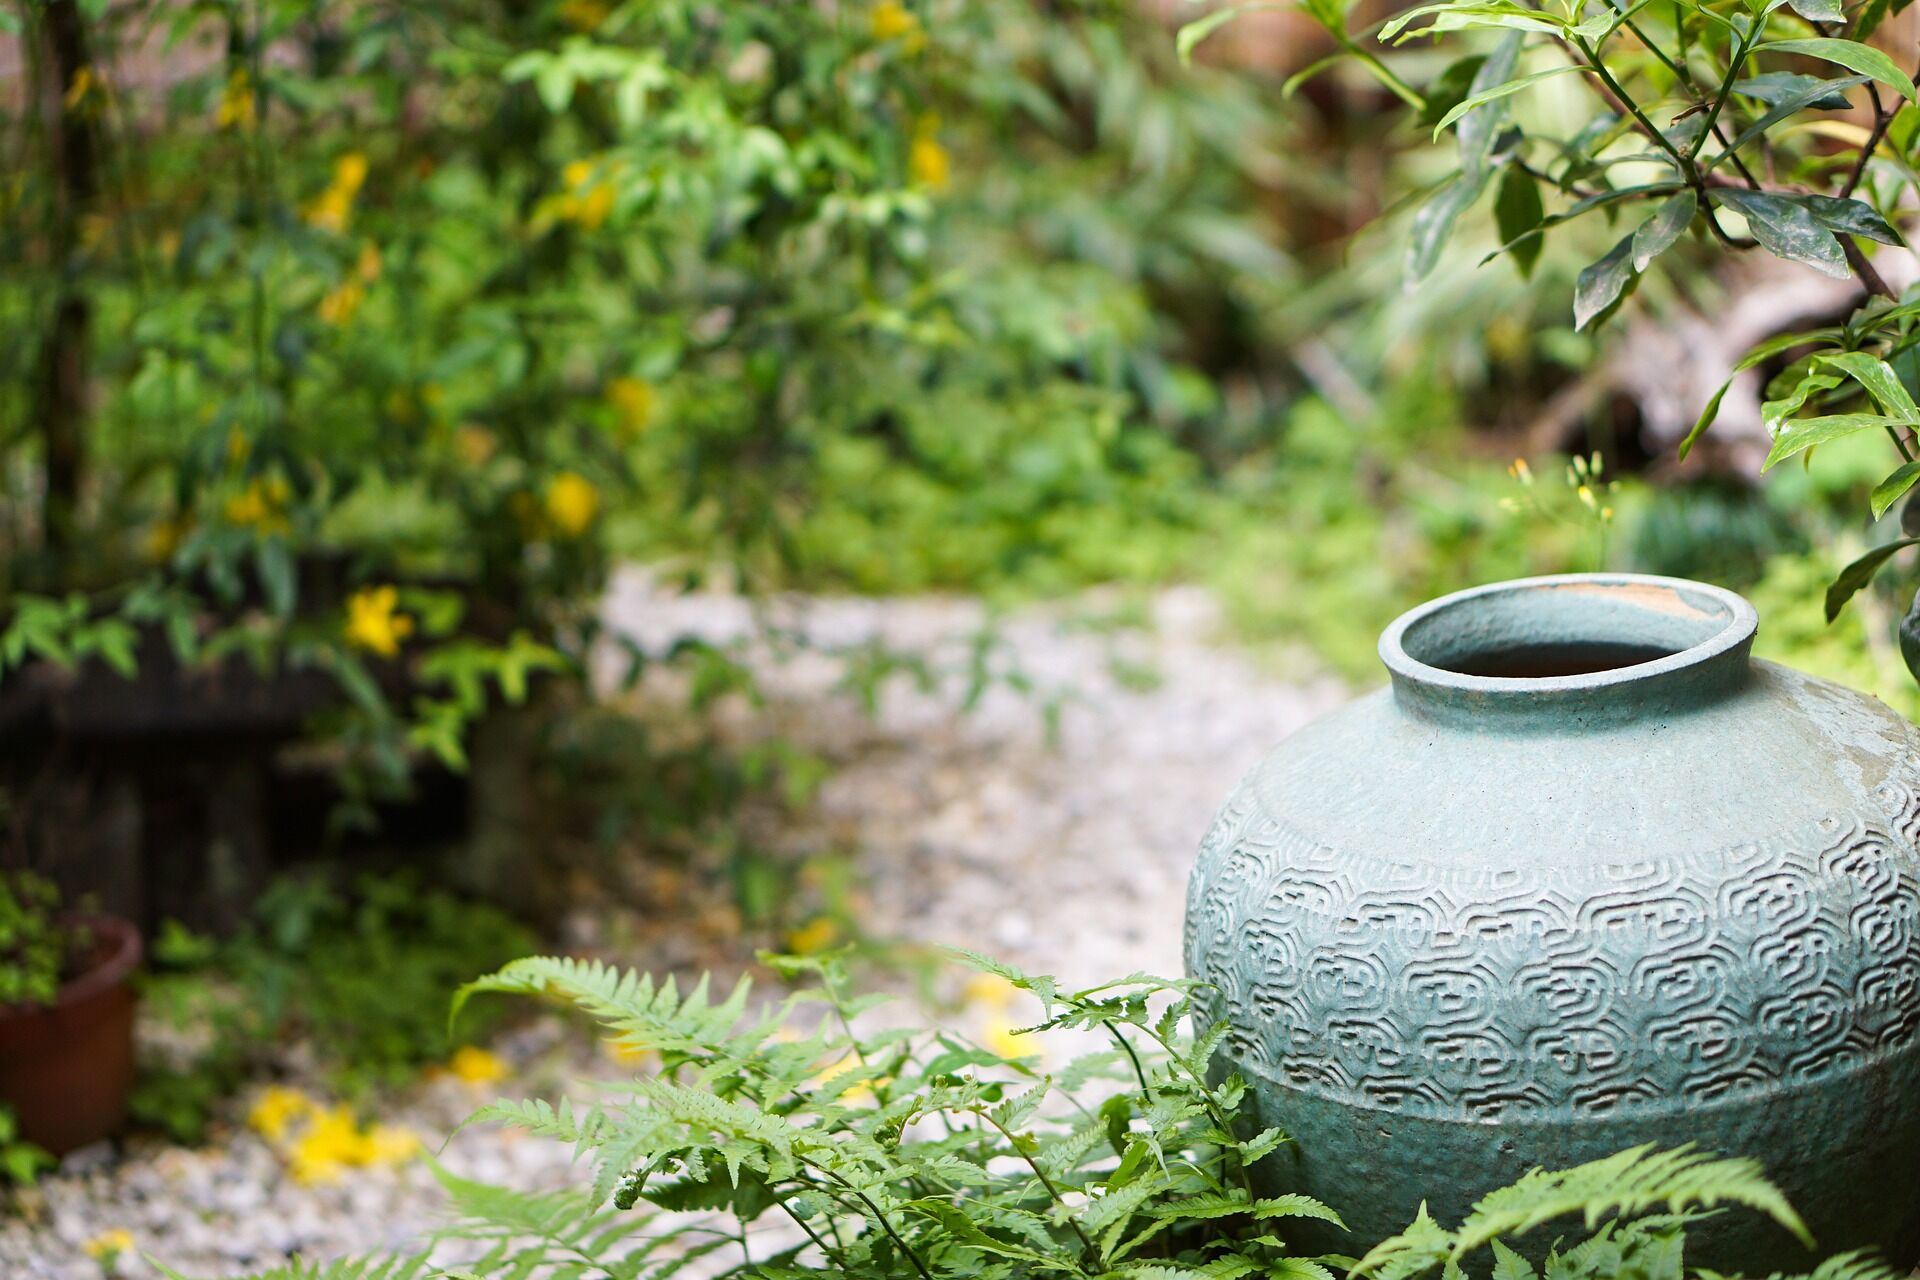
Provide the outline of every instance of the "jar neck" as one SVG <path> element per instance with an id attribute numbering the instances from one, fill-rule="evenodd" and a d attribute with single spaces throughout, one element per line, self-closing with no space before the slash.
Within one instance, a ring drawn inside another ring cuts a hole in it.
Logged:
<path id="1" fill-rule="evenodd" d="M 1382 636 L 1379 652 L 1391 675 L 1396 704 L 1419 718 L 1486 728 L 1594 726 L 1676 714 L 1711 704 L 1740 689 L 1748 678 L 1757 617 L 1746 600 L 1723 589 L 1680 579 L 1624 574 L 1580 574 L 1502 582 L 1440 598 L 1403 615 Z"/>

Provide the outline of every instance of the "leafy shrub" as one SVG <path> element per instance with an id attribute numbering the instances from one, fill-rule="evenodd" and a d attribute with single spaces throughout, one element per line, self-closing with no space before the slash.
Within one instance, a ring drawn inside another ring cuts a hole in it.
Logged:
<path id="1" fill-rule="evenodd" d="M 1842 322 L 1768 337 L 1743 356 L 1678 448 L 1681 459 L 1712 426 L 1732 377 L 1759 366 L 1783 365 L 1766 383 L 1762 416 L 1771 439 L 1763 469 L 1850 438 L 1884 436 L 1893 448 L 1866 503 L 1876 523 L 1905 500 L 1919 479 L 1920 295 L 1896 292 L 1873 265 L 1865 242 L 1896 245 L 1916 181 L 1910 158 L 1920 124 L 1920 100 L 1909 72 L 1871 40 L 1898 4 L 1870 3 L 1847 10 L 1828 0 L 1747 1 L 1728 10 L 1690 0 L 1664 7 L 1618 7 L 1576 0 L 1543 9 L 1500 0 L 1436 0 L 1353 30 L 1350 5 L 1317 1 L 1301 7 L 1337 44 L 1313 74 L 1345 61 L 1398 97 L 1420 128 L 1453 135 L 1458 161 L 1426 193 L 1407 230 L 1406 275 L 1414 282 L 1429 276 L 1466 211 L 1491 196 L 1498 237 L 1493 251 L 1528 276 L 1547 242 L 1604 222 L 1614 245 L 1578 274 L 1571 307 L 1576 330 L 1600 325 L 1617 312 L 1659 262 L 1675 269 L 1723 255 L 1759 251 L 1859 284 L 1863 295 Z M 1842 570 L 1825 593 L 1829 621 L 1894 557 L 1920 539 L 1903 537 L 1881 543 Z M 1453 48 L 1454 58 L 1423 64 L 1390 55 L 1389 48 L 1422 38 Z M 1515 105 L 1558 78 L 1565 110 L 1523 116 Z M 1182 31 L 1181 47 L 1190 48 L 1248 5 L 1228 4 Z M 1829 113 L 1852 111 L 1870 121 L 1865 128 L 1842 127 Z M 1630 228 L 1612 225 L 1625 213 L 1645 210 Z"/>
<path id="2" fill-rule="evenodd" d="M 92 939 L 87 930 L 64 921 L 60 916 L 61 899 L 57 888 L 47 879 L 25 872 L 0 873 L 0 1008 L 21 1004 L 52 1005 L 62 981 L 75 976 L 74 967 L 83 962 Z"/>
<path id="3" fill-rule="evenodd" d="M 1505 1280 L 1534 1274 L 1506 1243 L 1552 1221 L 1583 1213 L 1590 1236 L 1549 1266 L 1555 1280 L 1679 1277 L 1688 1222 L 1712 1204 L 1746 1204 L 1797 1230 L 1799 1221 L 1753 1162 L 1642 1148 L 1558 1174 L 1535 1173 L 1485 1198 L 1454 1232 L 1425 1217 L 1361 1258 L 1296 1255 L 1284 1241 L 1288 1219 L 1340 1220 L 1333 1209 L 1301 1195 L 1258 1196 L 1248 1172 L 1287 1139 L 1278 1128 L 1252 1133 L 1235 1123 L 1245 1084 L 1212 1061 L 1220 1028 L 1191 1041 L 1182 1035 L 1192 984 L 1137 975 L 1078 991 L 971 956 L 988 975 L 1038 1001 L 1039 1020 L 1022 1035 L 1034 1052 L 1007 1058 L 943 1029 L 856 1030 L 878 999 L 851 995 L 838 957 L 768 958 L 781 973 L 815 984 L 756 1011 L 744 982 L 723 998 L 578 959 L 522 959 L 461 989 L 454 1013 L 482 992 L 540 995 L 584 1011 L 626 1050 L 654 1055 L 653 1067 L 591 1102 L 496 1102 L 475 1115 L 573 1145 L 593 1163 L 588 1186 L 531 1195 L 439 1173 L 459 1220 L 447 1234 L 478 1258 L 447 1270 L 424 1255 L 287 1267 L 265 1275 L 293 1280 L 395 1280 L 432 1274 L 562 1279 L 664 1277 L 697 1262 L 702 1274 L 776 1279 L 828 1274 L 862 1280 L 949 1276 L 1329 1280 L 1338 1269 L 1403 1280 L 1437 1269 L 1458 1278 L 1462 1259 L 1491 1248 Z M 1857 1256 L 1821 1267 L 1820 1280 L 1894 1280 L 1892 1270 Z M 1051 1074 L 1041 1074 L 1040 1035 L 1065 1031 L 1083 1051 Z"/>
<path id="4" fill-rule="evenodd" d="M 353 1094 L 374 1085 L 399 1083 L 424 1064 L 444 1058 L 452 1046 L 444 1018 L 444 993 L 462 976 L 528 949 L 530 933 L 494 907 L 466 900 L 408 876 L 367 876 L 344 892 L 322 877 L 281 879 L 262 897 L 253 919 L 233 938 L 217 942 L 169 925 L 153 946 L 159 972 L 147 982 L 148 1003 L 185 1030 L 198 1031 L 207 1044 L 184 1062 L 148 1064 L 135 1090 L 134 1116 L 183 1140 L 197 1140 L 215 1106 L 247 1075 L 271 1064 L 273 1052 L 297 1036 L 312 1046 L 337 1088 Z"/>

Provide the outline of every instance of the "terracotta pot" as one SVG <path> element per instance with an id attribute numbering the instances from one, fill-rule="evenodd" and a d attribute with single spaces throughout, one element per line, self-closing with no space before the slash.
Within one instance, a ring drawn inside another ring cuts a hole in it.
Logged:
<path id="1" fill-rule="evenodd" d="M 123 1125 L 134 1074 L 133 1019 L 135 999 L 131 979 L 143 953 L 139 933 L 132 925 L 115 917 L 89 916 L 75 921 L 93 932 L 97 948 L 92 966 L 61 987 L 54 1005 L 0 1007 L 0 1102 L 14 1109 L 23 1138 L 58 1156 L 109 1136 Z"/>

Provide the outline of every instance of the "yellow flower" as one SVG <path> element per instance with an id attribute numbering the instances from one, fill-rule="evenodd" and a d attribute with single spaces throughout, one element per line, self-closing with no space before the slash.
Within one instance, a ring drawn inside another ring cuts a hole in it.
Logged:
<path id="1" fill-rule="evenodd" d="M 452 1055 L 446 1069 L 457 1078 L 469 1084 L 484 1085 L 498 1082 L 509 1074 L 508 1066 L 500 1057 L 484 1049 L 473 1046 L 462 1046 Z"/>
<path id="2" fill-rule="evenodd" d="M 269 1086 L 259 1094 L 248 1114 L 248 1125 L 270 1141 L 280 1141 L 295 1122 L 306 1119 L 317 1113 L 318 1105 L 311 1097 L 299 1090 L 282 1086 Z"/>
<path id="3" fill-rule="evenodd" d="M 350 220 L 354 202 L 367 177 L 369 165 L 364 154 L 356 151 L 344 153 L 335 160 L 329 185 L 302 212 L 309 225 L 343 235 Z"/>
<path id="4" fill-rule="evenodd" d="M 326 293 L 317 304 L 316 314 L 323 322 L 336 327 L 342 327 L 349 323 L 365 300 L 365 287 L 359 280 L 348 280 L 337 285 Z"/>
<path id="5" fill-rule="evenodd" d="M 562 169 L 562 178 L 569 191 L 560 201 L 560 216 L 575 222 L 585 230 L 596 229 L 605 222 L 612 209 L 616 193 L 608 175 L 593 160 L 579 159 L 569 163 Z"/>
<path id="6" fill-rule="evenodd" d="M 284 532 L 290 527 L 284 511 L 289 492 L 286 482 L 278 476 L 253 478 L 240 493 L 228 499 L 223 507 L 227 523 L 244 528 L 252 528 L 263 534 Z"/>
<path id="7" fill-rule="evenodd" d="M 356 262 L 355 273 L 362 282 L 371 283 L 379 278 L 382 268 L 382 256 L 378 246 L 370 240 L 364 243 Z"/>
<path id="8" fill-rule="evenodd" d="M 944 190 L 950 181 L 952 164 L 950 153 L 933 135 L 931 129 L 920 133 L 913 140 L 909 148 L 908 166 L 913 179 L 921 185 L 935 191 Z"/>
<path id="9" fill-rule="evenodd" d="M 870 31 L 875 39 L 881 41 L 899 40 L 903 51 L 916 54 L 924 46 L 925 34 L 918 16 L 909 10 L 898 0 L 881 0 L 871 10 L 869 19 Z"/>
<path id="10" fill-rule="evenodd" d="M 1040 1052 L 1039 1046 L 1030 1034 L 1017 1029 L 1011 1021 L 1003 1016 L 996 1016 L 990 1020 L 983 1038 L 986 1047 L 1003 1058 L 1009 1059 L 1034 1056 Z"/>
<path id="11" fill-rule="evenodd" d="M 970 1003 L 985 1005 L 993 1009 L 1004 1010 L 1010 1008 L 1021 992 L 1006 979 L 995 974 L 979 973 L 969 978 L 962 988 L 963 999 Z"/>
<path id="12" fill-rule="evenodd" d="M 655 1060 L 655 1051 L 630 1034 L 625 1036 L 605 1039 L 602 1043 L 604 1050 L 612 1060 L 624 1066 L 639 1067 L 650 1065 Z"/>
<path id="13" fill-rule="evenodd" d="M 837 924 L 829 917 L 819 916 L 787 934 L 785 941 L 789 953 L 797 955 L 811 955 L 826 950 L 839 940 L 840 930 Z"/>
<path id="14" fill-rule="evenodd" d="M 606 399 L 616 410 L 623 433 L 630 436 L 638 433 L 650 423 L 657 407 L 657 392 L 650 382 L 630 375 L 613 378 L 608 384 L 605 393 Z"/>
<path id="15" fill-rule="evenodd" d="M 334 1107 L 318 1111 L 290 1153 L 290 1169 L 296 1181 L 307 1185 L 336 1181 L 347 1167 L 369 1163 L 372 1147 L 346 1107 Z"/>
<path id="16" fill-rule="evenodd" d="M 417 1134 L 403 1127 L 380 1124 L 376 1124 L 366 1132 L 364 1153 L 368 1164 L 399 1164 L 411 1159 L 421 1148 L 422 1144 Z"/>
<path id="17" fill-rule="evenodd" d="M 141 544 L 142 555 L 149 563 L 160 564 L 171 560 L 185 535 L 191 527 L 191 520 L 184 516 L 159 519 L 145 531 Z"/>
<path id="18" fill-rule="evenodd" d="M 549 482 L 544 495 L 545 513 L 554 526 L 567 536 L 577 537 L 589 527 L 598 511 L 599 496 L 594 486 L 577 472 L 561 472 Z"/>
<path id="19" fill-rule="evenodd" d="M 497 449 L 497 441 L 493 434 L 485 428 L 475 424 L 468 423 L 460 426 L 454 431 L 454 445 L 456 453 L 463 461 L 472 466 L 481 466 L 491 459 Z"/>
<path id="20" fill-rule="evenodd" d="M 120 1254 L 133 1248 L 135 1242 L 131 1232 L 123 1228 L 114 1228 L 105 1231 L 86 1241 L 81 1247 L 87 1256 L 107 1266 L 111 1266 L 114 1259 Z"/>
<path id="21" fill-rule="evenodd" d="M 255 122 L 255 97 L 250 77 L 245 67 L 237 66 L 230 72 L 216 111 L 216 126 L 221 129 L 251 130 Z"/>
<path id="22" fill-rule="evenodd" d="M 590 32 L 602 25 L 610 14 L 609 6 L 602 0 L 563 0 L 558 9 L 559 15 L 568 26 L 579 32 Z"/>
<path id="23" fill-rule="evenodd" d="M 396 611 L 397 589 L 390 585 L 361 589 L 348 599 L 344 635 L 349 644 L 388 658 L 398 655 L 401 640 L 413 632 L 413 618 Z"/>

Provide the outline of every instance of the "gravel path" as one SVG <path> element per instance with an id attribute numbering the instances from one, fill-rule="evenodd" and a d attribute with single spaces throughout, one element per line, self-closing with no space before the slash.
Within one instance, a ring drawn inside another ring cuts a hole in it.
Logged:
<path id="1" fill-rule="evenodd" d="M 1074 981 L 1095 981 L 1139 969 L 1177 974 L 1183 886 L 1194 848 L 1216 804 L 1275 741 L 1347 696 L 1334 681 L 1286 682 L 1215 642 L 1215 610 L 1202 591 L 1167 590 L 1140 608 L 1097 598 L 999 619 L 983 647 L 984 609 L 967 599 L 792 600 L 755 615 L 736 598 L 664 595 L 637 571 L 619 576 L 607 597 L 607 622 L 654 651 L 687 634 L 746 651 L 768 696 L 766 707 L 723 706 L 730 730 L 746 738 L 773 731 L 835 762 L 812 816 L 780 836 L 786 848 L 856 850 L 869 929 L 894 938 L 960 944 Z M 239 1129 L 204 1151 L 142 1146 L 118 1157 L 83 1153 L 44 1183 L 36 1219 L 0 1223 L 0 1275 L 10 1280 L 94 1280 L 102 1274 L 81 1245 L 112 1227 L 190 1276 L 214 1277 L 277 1262 L 295 1248 L 315 1257 L 404 1242 L 435 1223 L 439 1192 L 422 1166 L 358 1171 L 334 1185 L 298 1186 L 265 1142 Z M 509 1133 L 472 1129 L 453 1141 L 443 1158 L 458 1173 L 520 1185 L 547 1185 L 566 1175 L 566 1150 Z M 886 683 L 871 717 L 842 688 L 845 654 L 875 647 L 923 655 L 934 689 L 900 677 Z M 476 1100 L 458 1081 L 439 1081 L 389 1103 L 382 1118 L 438 1141 Z M 548 1024 L 535 1024 L 498 1048 L 539 1087 L 585 1065 Z M 958 710 L 982 658 L 994 677 L 969 713 Z M 157 1274 L 137 1257 L 119 1265 L 128 1280 Z M 765 622 L 800 644 L 759 641 Z"/>

